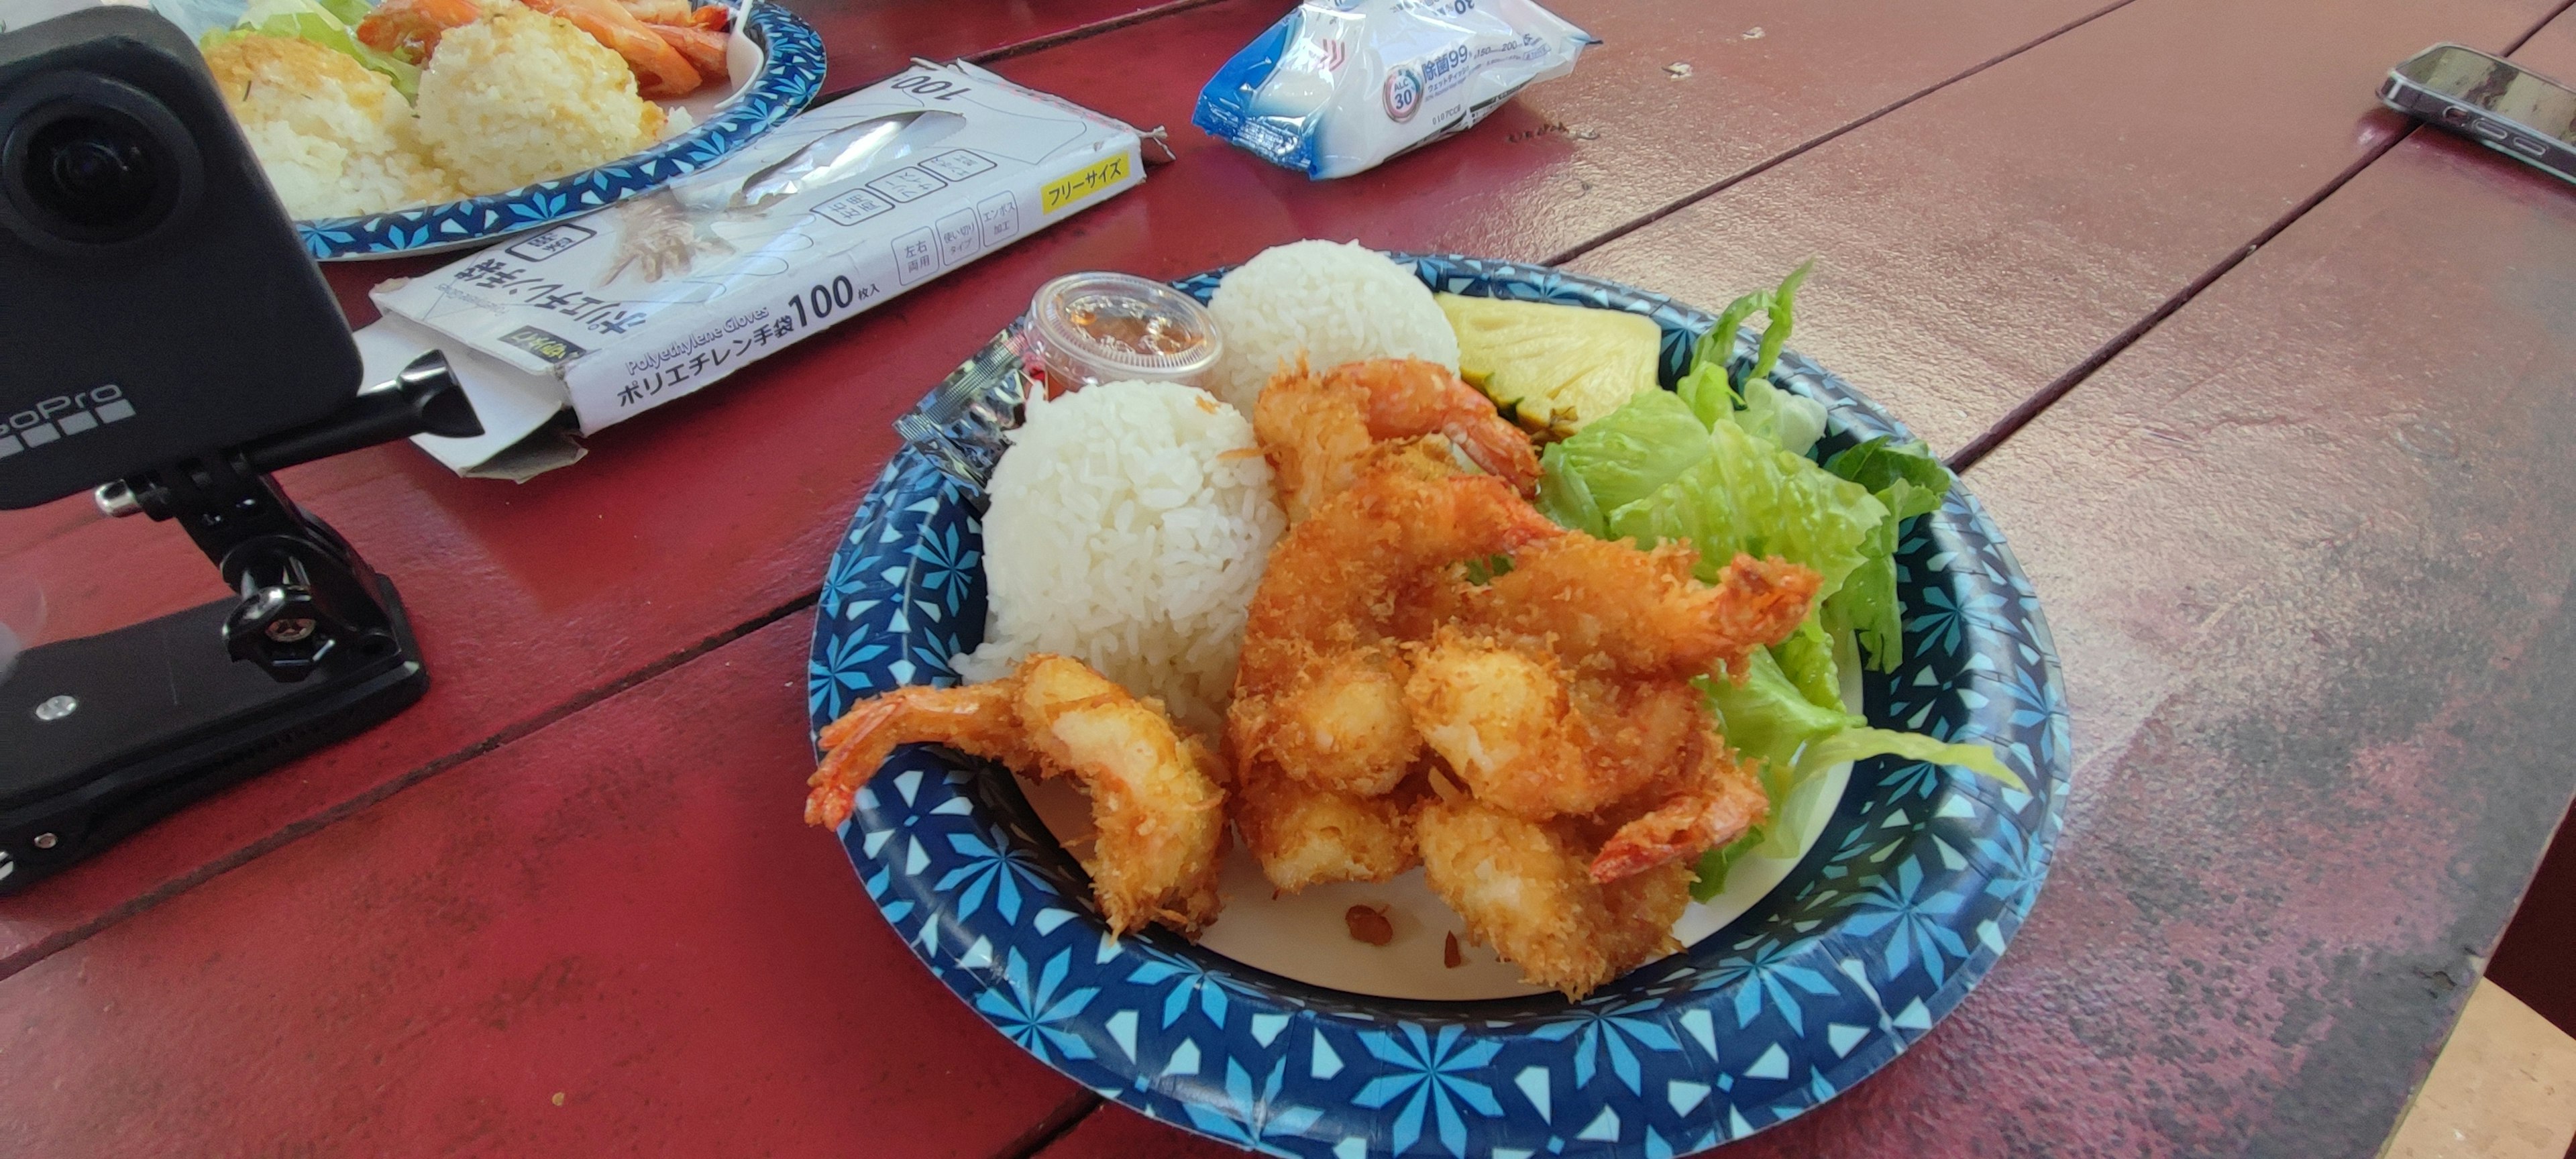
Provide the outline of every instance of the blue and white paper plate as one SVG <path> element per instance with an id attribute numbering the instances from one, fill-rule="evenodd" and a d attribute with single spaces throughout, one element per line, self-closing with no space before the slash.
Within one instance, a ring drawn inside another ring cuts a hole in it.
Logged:
<path id="1" fill-rule="evenodd" d="M 1991 742 L 2037 795 L 2013 791 L 1959 770 L 1885 757 L 1861 763 L 1813 851 L 1754 909 L 1686 951 L 1643 966 L 1575 1004 L 1553 996 L 1466 1002 L 1401 1001 L 1326 990 L 1238 964 L 1161 930 L 1110 938 L 1081 869 L 1050 837 L 1006 772 L 934 746 L 901 749 L 862 790 L 841 838 L 870 898 L 935 975 L 1012 1042 L 1086 1087 L 1156 1119 L 1268 1154 L 1308 1157 L 1672 1156 L 1740 1138 L 1817 1106 L 1886 1064 L 1955 1007 L 2004 951 L 2043 883 L 2068 788 L 2068 726 L 2055 651 L 2032 589 L 1988 516 L 1961 486 L 1939 510 L 1905 527 L 1898 562 L 1907 654 L 1897 671 L 1865 675 L 1865 712 L 1876 725 Z M 987 606 L 980 558 L 983 493 L 908 445 L 860 504 L 824 578 L 808 675 L 811 724 L 818 730 L 855 699 L 902 684 L 954 682 L 948 658 L 979 644 Z M 1661 296 L 1543 268 L 1485 259 L 1403 257 L 1435 290 L 1623 310 L 1652 317 L 1664 330 L 1663 377 L 1669 386 L 1714 318 Z M 1796 355 L 1783 355 L 1777 379 L 1830 407 L 1824 453 L 1904 428 L 1841 380 Z M 1216 283 L 1212 273 L 1181 283 L 1204 300 Z"/>
<path id="2" fill-rule="evenodd" d="M 774 3 L 752 4 L 744 33 L 764 51 L 760 68 L 740 92 L 689 131 L 615 162 L 504 192 L 362 216 L 303 220 L 296 225 L 309 253 L 320 260 L 364 260 L 437 252 L 481 244 L 580 215 L 656 189 L 678 177 L 706 167 L 743 148 L 797 114 L 820 93 L 827 67 L 820 36 L 797 16 Z"/>

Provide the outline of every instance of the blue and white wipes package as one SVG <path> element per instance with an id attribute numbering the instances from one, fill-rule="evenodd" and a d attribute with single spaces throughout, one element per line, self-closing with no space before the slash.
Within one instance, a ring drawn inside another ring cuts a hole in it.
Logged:
<path id="1" fill-rule="evenodd" d="M 1318 180 L 1357 174 L 1397 154 L 1470 127 L 1527 85 L 1568 73 L 1582 50 L 1599 40 L 1529 0 L 1307 0 L 1222 66 L 1201 92 L 1192 121 L 1208 133 Z"/>

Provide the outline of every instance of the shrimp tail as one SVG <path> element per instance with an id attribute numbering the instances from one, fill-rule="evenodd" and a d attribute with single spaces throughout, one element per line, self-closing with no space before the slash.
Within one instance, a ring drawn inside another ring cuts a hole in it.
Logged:
<path id="1" fill-rule="evenodd" d="M 523 0 L 531 9 L 564 19 L 622 57 L 637 77 L 639 94 L 648 99 L 671 99 L 687 95 L 703 85 L 701 74 L 678 49 L 615 0 Z"/>
<path id="2" fill-rule="evenodd" d="M 1658 866 L 1688 859 L 1736 840 L 1769 814 L 1769 799 L 1754 777 L 1731 759 L 1722 740 L 1713 734 L 1704 738 L 1693 784 L 1654 809 L 1620 826 L 1594 858 L 1589 869 L 1594 881 L 1605 884 L 1641 873 Z"/>

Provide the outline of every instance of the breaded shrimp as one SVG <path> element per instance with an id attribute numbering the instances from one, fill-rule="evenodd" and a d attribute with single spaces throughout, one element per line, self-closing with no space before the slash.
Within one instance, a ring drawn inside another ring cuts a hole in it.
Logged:
<path id="1" fill-rule="evenodd" d="M 703 85 L 703 76 L 678 49 L 615 0 L 522 0 L 530 9 L 564 19 L 622 57 L 636 76 L 639 95 L 649 100 L 674 99 L 691 93 Z"/>
<path id="2" fill-rule="evenodd" d="M 1227 741 L 1246 794 L 1277 804 L 1246 809 L 1245 838 L 1276 885 L 1286 890 L 1321 881 L 1383 878 L 1403 865 L 1384 851 L 1407 847 L 1401 815 L 1358 805 L 1395 787 L 1413 763 L 1421 741 L 1404 709 L 1392 624 L 1403 594 L 1458 560 L 1488 557 L 1523 544 L 1569 534 L 1551 524 L 1499 478 L 1464 474 L 1414 447 L 1390 444 L 1370 450 L 1348 487 L 1331 497 L 1276 544 L 1248 613 L 1244 647 L 1228 716 Z M 1371 817 L 1363 854 L 1319 857 L 1292 828 L 1262 818 L 1303 816 L 1314 810 Z"/>
<path id="3" fill-rule="evenodd" d="M 1606 885 L 1592 878 L 1579 840 L 1562 826 L 1531 822 L 1463 796 L 1425 804 L 1418 816 L 1416 834 L 1428 883 L 1463 919 L 1472 938 L 1520 967 L 1527 982 L 1556 988 L 1573 1000 L 1634 967 L 1680 948 L 1669 931 L 1687 903 L 1691 871 L 1672 864 Z"/>
<path id="4" fill-rule="evenodd" d="M 1253 419 L 1257 437 L 1278 475 L 1281 501 L 1292 524 L 1304 519 L 1326 498 L 1349 485 L 1360 470 L 1363 453 L 1373 444 L 1440 433 L 1471 462 L 1525 496 L 1533 493 L 1540 470 L 1529 436 L 1499 414 L 1491 400 L 1436 363 L 1411 359 L 1381 359 L 1336 366 L 1316 375 L 1301 364 L 1274 377 L 1255 405 Z"/>
<path id="5" fill-rule="evenodd" d="M 1438 474 L 1413 455 L 1374 455 L 1351 484 L 1287 532 L 1273 550 L 1249 610 L 1237 692 L 1274 693 L 1287 687 L 1298 671 L 1333 653 L 1384 641 L 1400 595 L 1452 563 L 1507 553 L 1534 543 L 1571 535 L 1548 521 L 1502 481 L 1492 476 Z"/>
<path id="6" fill-rule="evenodd" d="M 1583 674 L 1543 648 L 1518 648 L 1447 626 L 1415 652 L 1405 690 L 1405 708 L 1424 737 L 1477 800 L 1528 820 L 1595 813 L 1669 776 L 1712 722 L 1700 693 L 1682 680 L 1640 681 Z"/>
<path id="7" fill-rule="evenodd" d="M 1466 621 L 1528 638 L 1545 638 L 1556 654 L 1640 680 L 1680 680 L 1707 674 L 1721 666 L 1740 673 L 1751 649 L 1785 640 L 1809 614 L 1821 581 L 1816 572 L 1797 564 L 1738 555 L 1710 586 L 1693 578 L 1699 555 L 1689 544 L 1675 540 L 1641 552 L 1631 543 L 1571 535 L 1532 544 L 1513 553 L 1509 571 L 1467 594 Z"/>
<path id="8" fill-rule="evenodd" d="M 352 32 L 358 41 L 379 51 L 394 54 L 415 65 L 427 62 L 443 32 L 475 22 L 485 14 L 476 0 L 385 0 L 356 25 Z"/>
<path id="9" fill-rule="evenodd" d="M 1594 880 L 1606 883 L 1668 865 L 1689 863 L 1708 850 L 1725 846 L 1768 816 L 1770 801 L 1754 775 L 1735 763 L 1722 739 L 1712 730 L 1701 737 L 1686 771 L 1668 792 L 1646 794 L 1648 810 L 1619 826 L 1594 857 L 1589 871 Z"/>
<path id="10" fill-rule="evenodd" d="M 1312 885 L 1344 881 L 1387 881 L 1416 863 L 1409 794 L 1400 793 L 1372 798 L 1313 787 L 1257 763 L 1243 770 L 1234 799 L 1235 819 L 1246 843 L 1275 889 L 1293 893 Z"/>
<path id="11" fill-rule="evenodd" d="M 1237 700 L 1243 710 L 1229 715 L 1227 736 L 1239 762 L 1264 762 L 1296 780 L 1321 789 L 1367 797 L 1381 796 L 1397 786 L 1422 750 L 1422 738 L 1407 715 L 1403 699 L 1404 679 L 1389 648 L 1364 647 L 1317 658 L 1291 674 L 1286 685 L 1269 695 Z"/>
<path id="12" fill-rule="evenodd" d="M 955 688 L 904 687 L 861 701 L 821 733 L 830 751 L 813 777 L 805 814 L 809 824 L 836 826 L 850 814 L 854 790 L 902 743 L 936 742 L 998 762 L 1033 777 L 1071 776 L 1090 794 L 1098 843 L 1085 865 L 1112 930 L 1124 934 L 1156 921 L 1188 934 L 1214 920 L 1219 909 L 1218 868 L 1225 841 L 1223 767 L 1203 743 L 1176 730 L 1157 701 L 1137 699 L 1078 660 L 1036 653 L 1003 679 Z"/>

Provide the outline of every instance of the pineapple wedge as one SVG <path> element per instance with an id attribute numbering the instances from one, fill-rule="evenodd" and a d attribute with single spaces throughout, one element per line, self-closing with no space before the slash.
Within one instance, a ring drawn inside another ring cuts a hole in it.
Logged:
<path id="1" fill-rule="evenodd" d="M 1660 329 L 1653 321 L 1633 313 L 1554 304 L 1442 294 L 1436 296 L 1459 341 L 1461 376 L 1489 396 L 1527 430 L 1542 438 L 1565 438 L 1640 393 L 1657 388 L 1655 373 L 1660 351 Z"/>

